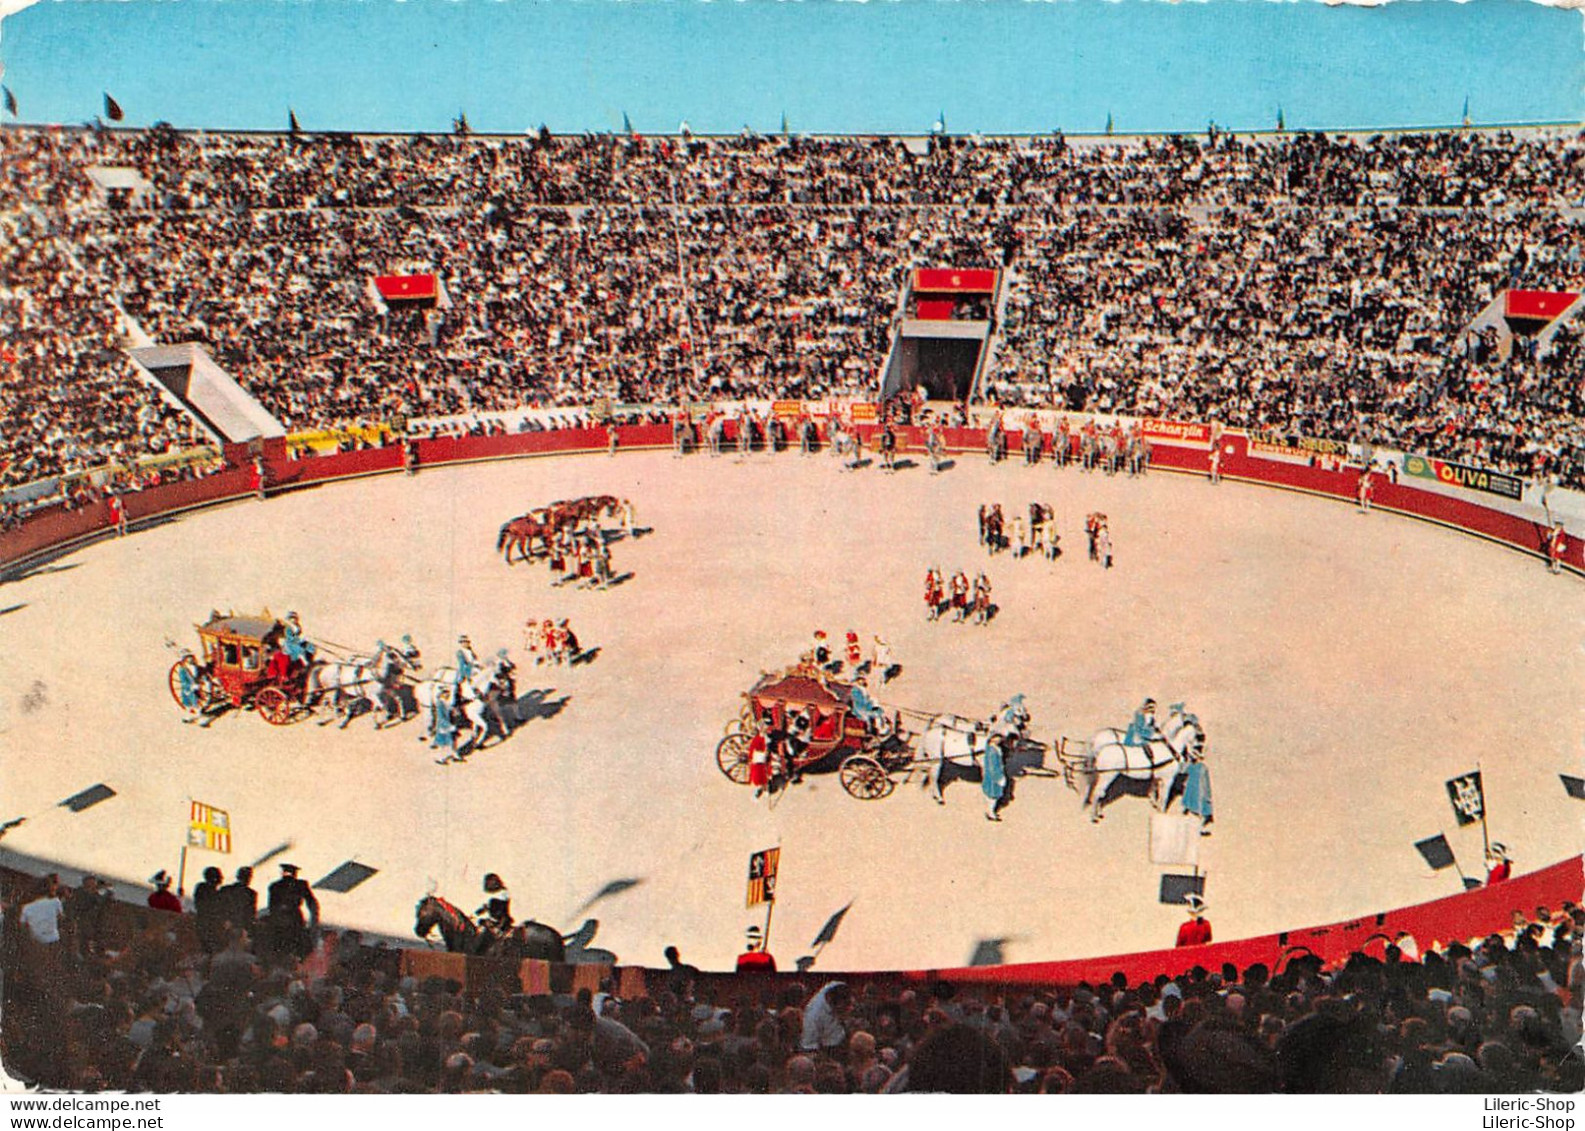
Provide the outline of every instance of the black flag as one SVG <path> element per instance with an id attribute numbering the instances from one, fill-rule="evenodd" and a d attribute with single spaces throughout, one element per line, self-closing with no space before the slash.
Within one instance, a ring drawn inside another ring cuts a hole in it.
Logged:
<path id="1" fill-rule="evenodd" d="M 1446 788 L 1458 823 L 1461 827 L 1481 821 L 1484 816 L 1484 797 L 1481 772 L 1477 770 L 1446 781 Z"/>
<path id="2" fill-rule="evenodd" d="M 122 121 L 125 116 L 122 107 L 107 91 L 104 95 L 104 107 L 105 115 L 109 120 L 117 122 Z"/>
<path id="3" fill-rule="evenodd" d="M 832 915 L 824 925 L 811 945 L 820 946 L 832 941 L 842 921 L 852 904 L 850 903 Z"/>
<path id="4" fill-rule="evenodd" d="M 1569 796 L 1578 800 L 1585 800 L 1585 779 L 1559 774 L 1563 784 Z"/>
<path id="5" fill-rule="evenodd" d="M 289 133 L 296 134 L 300 132 L 300 125 L 298 119 L 296 118 L 294 110 L 289 108 Z"/>
<path id="6" fill-rule="evenodd" d="M 1441 870 L 1454 865 L 1455 861 L 1451 848 L 1445 836 L 1440 833 L 1435 836 L 1416 842 L 1415 846 L 1433 870 Z"/>
<path id="7" fill-rule="evenodd" d="M 16 118 L 19 114 L 17 101 L 13 93 L 9 87 L 0 87 L 3 92 L 4 108 L 6 112 Z"/>
<path id="8" fill-rule="evenodd" d="M 623 130 L 626 135 L 632 136 L 634 132 L 633 127 L 628 114 L 624 110 L 623 115 Z"/>

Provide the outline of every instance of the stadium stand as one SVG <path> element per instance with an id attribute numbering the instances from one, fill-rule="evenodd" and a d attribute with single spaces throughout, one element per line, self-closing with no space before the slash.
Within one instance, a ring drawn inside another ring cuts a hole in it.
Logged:
<path id="1" fill-rule="evenodd" d="M 1318 1092 L 1471 1093 L 1581 1090 L 1579 1001 L 1585 984 L 1577 943 L 1585 912 L 1572 904 L 1515 911 L 1509 930 L 1418 952 L 1411 938 L 1331 965 L 1305 952 L 1267 963 L 1048 985 L 996 985 L 984 969 L 979 984 L 895 975 L 702 974 L 684 964 L 667 970 L 549 967 L 540 986 L 485 977 L 463 956 L 397 950 L 329 930 L 302 962 L 256 957 L 247 931 L 232 929 L 204 948 L 192 917 L 114 903 L 86 882 L 73 892 L 57 880 L 4 873 L 5 1063 L 9 1071 L 44 1087 L 91 1091 L 365 1093 L 553 1092 L 846 1093 L 901 1091 L 1054 1093 Z"/>
<path id="2" fill-rule="evenodd" d="M 197 438 L 134 379 L 115 344 L 135 326 L 159 344 L 197 341 L 294 431 L 543 405 L 874 394 L 908 269 L 932 265 L 1005 268 L 1010 285 L 986 391 L 999 402 L 1218 420 L 1234 426 L 1380 444 L 1576 486 L 1585 485 L 1578 333 L 1565 327 L 1544 350 L 1523 336 L 1509 349 L 1465 328 L 1503 289 L 1578 290 L 1583 272 L 1572 208 L 1585 197 L 1579 136 L 1473 131 L 1355 137 L 1292 135 L 1161 139 L 934 139 L 928 149 L 896 139 L 554 137 L 490 138 L 187 134 L 159 126 L 147 131 L 0 130 L 7 279 L 0 315 L 20 346 L 5 356 L 5 388 L 49 388 L 0 442 L 8 486 Z M 389 310 L 371 291 L 374 276 L 412 270 L 438 274 L 449 303 L 431 310 Z M 89 166 L 132 169 L 151 186 L 141 206 L 104 196 L 85 174 Z"/>

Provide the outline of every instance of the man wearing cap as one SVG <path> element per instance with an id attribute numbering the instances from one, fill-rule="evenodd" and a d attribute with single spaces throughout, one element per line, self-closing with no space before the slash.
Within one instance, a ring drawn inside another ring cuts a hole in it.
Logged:
<path id="1" fill-rule="evenodd" d="M 267 914 L 276 952 L 284 955 L 288 954 L 299 960 L 307 956 L 312 949 L 311 931 L 318 927 L 320 910 L 317 900 L 307 882 L 300 879 L 298 866 L 290 863 L 280 864 L 282 877 L 269 886 L 267 894 Z M 303 909 L 306 905 L 310 919 L 305 925 Z"/>
<path id="2" fill-rule="evenodd" d="M 151 879 L 155 889 L 148 897 L 147 904 L 152 910 L 179 913 L 183 910 L 181 899 L 169 890 L 173 880 L 163 868 Z"/>
<path id="3" fill-rule="evenodd" d="M 1204 945 L 1212 942 L 1212 926 L 1204 916 L 1207 908 L 1202 896 L 1197 893 L 1191 893 L 1184 898 L 1188 909 L 1189 919 L 1179 926 L 1175 947 L 1186 947 Z"/>
<path id="4" fill-rule="evenodd" d="M 774 958 L 765 950 L 762 930 L 756 925 L 751 925 L 746 932 L 747 939 L 745 952 L 736 959 L 736 971 L 741 972 L 758 972 L 775 973 L 777 968 Z"/>

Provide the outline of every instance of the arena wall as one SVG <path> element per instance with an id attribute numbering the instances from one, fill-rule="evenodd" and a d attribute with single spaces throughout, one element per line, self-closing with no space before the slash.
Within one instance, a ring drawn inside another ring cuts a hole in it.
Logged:
<path id="1" fill-rule="evenodd" d="M 1580 856 L 1507 882 L 1406 908 L 1341 922 L 1201 947 L 1009 966 L 890 972 L 872 977 L 1031 985 L 1073 984 L 1103 980 L 1120 971 L 1132 980 L 1182 972 L 1197 965 L 1213 969 L 1228 961 L 1243 968 L 1258 961 L 1274 968 L 1294 954 L 1313 953 L 1332 964 L 1359 950 L 1376 952 L 1407 934 L 1419 949 L 1508 929 L 1512 914 L 1579 898 L 1585 887 Z M 1381 481 L 1375 507 L 1437 523 L 1539 556 L 1544 527 L 1471 498 Z M 474 462 L 606 451 L 608 438 L 605 428 L 579 428 L 490 436 L 438 437 L 416 442 L 420 470 Z M 1315 466 L 1252 455 L 1247 435 L 1230 432 L 1223 436 L 1222 478 L 1355 502 L 1358 469 Z M 0 536 L 0 564 L 13 571 L 111 532 L 108 507 L 102 502 L 72 511 L 58 510 L 36 515 L 17 529 Z M 123 496 L 130 524 L 156 524 L 193 509 L 252 499 L 253 469 L 244 466 Z M 404 468 L 404 447 L 395 445 L 303 459 L 267 457 L 267 485 L 273 494 L 372 475 L 398 473 Z M 1207 476 L 1206 444 L 1155 444 L 1153 469 Z M 665 449 L 671 445 L 670 425 L 637 425 L 618 428 L 618 450 Z M 984 458 L 985 431 L 973 428 L 948 430 L 949 447 L 967 458 Z M 1581 540 L 1569 537 L 1565 562 L 1576 573 L 1583 569 Z M 900 445 L 917 452 L 924 447 L 921 429 L 900 429 Z M 1018 458 L 1019 434 L 1008 436 L 1011 458 Z"/>
<path id="2" fill-rule="evenodd" d="M 1426 489 L 1377 477 L 1373 508 L 1441 524 L 1543 558 L 1546 526 L 1471 492 Z M 503 435 L 442 437 L 417 441 L 419 468 L 493 460 L 604 452 L 609 441 L 604 428 L 574 428 Z M 12 571 L 113 532 L 108 503 L 101 501 L 71 511 L 59 506 L 34 514 L 17 529 L 0 534 L 0 569 Z M 1292 490 L 1354 502 L 1359 477 L 1358 469 L 1310 466 L 1252 454 L 1246 434 L 1230 431 L 1223 435 L 1222 479 Z M 252 495 L 251 469 L 244 467 L 122 495 L 129 525 L 155 522 L 197 508 L 245 499 Z M 301 459 L 266 457 L 268 490 L 271 494 L 369 475 L 397 472 L 403 469 L 403 449 L 396 445 Z M 1157 442 L 1152 450 L 1152 469 L 1208 476 L 1208 453 L 1203 445 L 1185 446 Z M 619 450 L 667 448 L 671 444 L 668 425 L 631 425 L 618 428 Z M 957 454 L 985 452 L 985 431 L 978 428 L 946 429 L 948 450 Z M 1569 534 L 1562 563 L 1573 572 L 1585 574 L 1585 540 Z M 923 429 L 899 428 L 899 450 L 923 452 Z M 1008 433 L 1009 458 L 1018 458 L 1021 433 Z M 858 427 L 868 445 L 875 427 Z M 727 421 L 727 440 L 735 440 L 734 423 Z"/>

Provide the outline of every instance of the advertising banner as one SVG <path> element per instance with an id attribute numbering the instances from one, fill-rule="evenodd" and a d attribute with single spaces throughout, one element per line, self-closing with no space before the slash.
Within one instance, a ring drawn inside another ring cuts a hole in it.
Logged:
<path id="1" fill-rule="evenodd" d="M 1405 456 L 1404 469 L 1408 475 L 1437 481 L 1446 485 L 1481 491 L 1516 500 L 1523 495 L 1523 482 L 1517 477 L 1417 455 Z"/>

